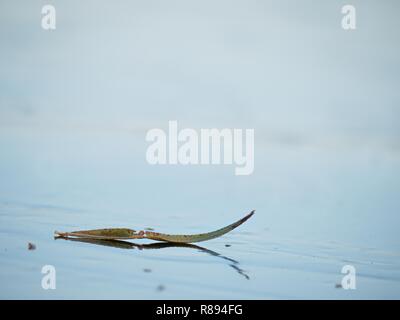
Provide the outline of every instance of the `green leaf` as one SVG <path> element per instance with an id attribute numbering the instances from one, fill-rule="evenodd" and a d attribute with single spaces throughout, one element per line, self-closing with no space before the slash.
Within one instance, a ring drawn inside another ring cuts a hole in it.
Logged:
<path id="1" fill-rule="evenodd" d="M 146 238 L 154 240 L 171 242 L 178 243 L 188 243 L 199 242 L 213 239 L 221 236 L 231 231 L 242 224 L 250 218 L 254 214 L 254 210 L 243 218 L 227 226 L 212 232 L 198 234 L 186 235 L 175 235 L 153 232 L 145 231 Z"/>
<path id="2" fill-rule="evenodd" d="M 176 235 L 161 233 L 150 231 L 138 231 L 126 228 L 114 228 L 98 229 L 67 232 L 61 232 L 55 231 L 56 236 L 69 238 L 70 237 L 76 238 L 97 239 L 109 240 L 140 239 L 148 239 L 176 243 L 190 243 L 204 241 L 219 237 L 231 231 L 239 226 L 249 219 L 254 214 L 254 210 L 243 218 L 227 226 L 212 232 L 188 235 Z"/>

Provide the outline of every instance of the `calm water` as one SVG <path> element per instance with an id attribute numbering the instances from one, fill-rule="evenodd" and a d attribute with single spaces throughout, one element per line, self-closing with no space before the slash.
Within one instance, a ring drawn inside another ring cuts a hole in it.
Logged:
<path id="1" fill-rule="evenodd" d="M 292 148 L 274 148 L 274 156 L 267 157 L 256 175 L 248 179 L 234 176 L 231 168 L 177 167 L 153 167 L 146 164 L 143 155 L 135 151 L 135 135 L 130 133 L 80 133 L 60 134 L 56 132 L 21 134 L 16 129 L 2 133 L 1 146 L 9 145 L 2 165 L 0 224 L 1 298 L 10 298 L 288 298 L 398 298 L 400 291 L 400 252 L 397 240 L 398 216 L 396 210 L 399 201 L 394 192 L 398 186 L 398 170 L 391 161 L 379 162 L 379 170 L 373 170 L 375 163 L 355 167 L 354 162 L 363 162 L 354 154 L 333 158 L 323 152 Z M 158 246 L 146 241 L 116 246 L 53 239 L 53 231 L 119 226 L 139 229 L 151 227 L 159 231 L 193 233 L 211 230 L 234 221 L 254 207 L 257 215 L 236 230 L 221 238 L 199 244 L 202 248 Z M 347 263 L 357 269 L 357 289 L 351 291 L 334 287 L 342 280 L 341 269 Z M 43 290 L 41 286 L 41 267 L 48 264 L 56 268 L 57 290 Z M 27 250 L 28 241 L 36 245 L 36 250 Z M 377 183 L 387 186 L 377 190 Z"/>
<path id="2" fill-rule="evenodd" d="M 0 3 L 0 263 L 0 298 L 45 299 L 72 298 L 173 299 L 263 299 L 320 298 L 345 299 L 400 298 L 400 213 L 399 74 L 398 1 L 362 1 L 357 6 L 359 24 L 355 32 L 345 32 L 340 27 L 342 1 L 317 4 L 313 1 L 270 1 L 161 1 L 149 4 L 139 1 L 85 1 L 55 2 L 58 20 L 56 31 L 46 32 L 40 28 L 41 1 L 18 2 L 9 0 Z M 255 172 L 249 176 L 234 176 L 234 166 L 150 166 L 145 159 L 145 133 L 152 128 L 167 128 L 168 120 L 178 120 L 179 128 L 255 128 Z M 176 247 L 145 241 L 126 243 L 93 243 L 53 239 L 54 231 L 109 227 L 149 228 L 170 233 L 194 233 L 211 231 L 239 219 L 254 208 L 257 213 L 242 226 L 223 237 L 194 246 Z M 356 290 L 340 289 L 343 265 L 353 265 L 356 270 Z M 41 285 L 43 265 L 53 265 L 56 270 L 56 290 L 44 290 Z M 28 243 L 33 243 L 37 249 L 28 251 Z"/>

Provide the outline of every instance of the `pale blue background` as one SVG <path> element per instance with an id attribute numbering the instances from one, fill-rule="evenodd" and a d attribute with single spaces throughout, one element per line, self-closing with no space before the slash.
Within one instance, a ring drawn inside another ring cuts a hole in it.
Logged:
<path id="1" fill-rule="evenodd" d="M 0 1 L 0 298 L 7 298 L 334 298 L 400 298 L 400 241 L 399 237 L 400 181 L 400 90 L 399 1 L 350 1 L 357 8 L 357 30 L 348 32 L 341 28 L 341 8 L 345 1 L 207 1 Z M 180 128 L 254 128 L 256 139 L 255 170 L 252 176 L 236 177 L 233 166 L 149 166 L 145 160 L 145 133 L 152 128 L 167 128 L 168 120 L 178 120 Z M 121 250 L 79 243 L 52 240 L 52 231 L 115 226 L 138 228 L 150 227 L 169 232 L 201 232 L 222 226 L 238 218 L 254 208 L 257 214 L 239 229 L 223 238 L 204 243 L 205 247 L 236 260 L 249 276 L 249 281 L 229 267 L 229 261 L 188 249 L 171 248 L 160 250 Z M 341 279 L 340 269 L 346 264 L 353 264 L 358 271 L 357 290 L 347 291 L 334 287 Z M 57 30 L 45 32 L 41 27 L 41 6 L 50 3 L 57 9 Z M 42 291 L 40 270 L 45 263 L 57 268 L 57 290 Z M 37 251 L 27 251 L 28 241 L 37 244 Z M 145 275 L 142 268 L 151 268 L 153 272 Z M 166 290 L 156 291 L 161 284 Z"/>

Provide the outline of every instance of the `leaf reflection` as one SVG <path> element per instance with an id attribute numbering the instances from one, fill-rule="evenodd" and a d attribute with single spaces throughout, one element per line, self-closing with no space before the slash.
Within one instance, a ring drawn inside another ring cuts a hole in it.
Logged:
<path id="1" fill-rule="evenodd" d="M 243 269 L 239 268 L 239 263 L 238 261 L 223 255 L 217 252 L 198 245 L 182 243 L 176 243 L 160 242 L 148 244 L 139 244 L 126 241 L 116 240 L 89 239 L 81 238 L 71 238 L 56 236 L 55 239 L 62 239 L 70 241 L 74 241 L 93 244 L 98 245 L 123 249 L 156 250 L 156 249 L 175 248 L 185 248 L 197 250 L 222 259 L 227 261 L 228 265 L 232 268 L 238 273 L 244 277 L 249 281 L 250 278 Z"/>

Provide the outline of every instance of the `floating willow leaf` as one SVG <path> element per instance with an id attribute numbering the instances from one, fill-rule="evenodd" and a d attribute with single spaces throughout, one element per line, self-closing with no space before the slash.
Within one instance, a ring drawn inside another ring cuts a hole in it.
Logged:
<path id="1" fill-rule="evenodd" d="M 55 231 L 56 236 L 67 237 L 92 239 L 115 240 L 138 239 L 149 239 L 153 240 L 177 243 L 190 243 L 204 241 L 219 237 L 231 231 L 249 219 L 254 214 L 254 210 L 243 218 L 223 228 L 207 233 L 183 235 L 177 235 L 167 234 L 150 231 L 136 231 L 132 229 L 124 228 L 113 228 L 101 229 L 87 230 L 68 232 L 61 232 Z"/>

